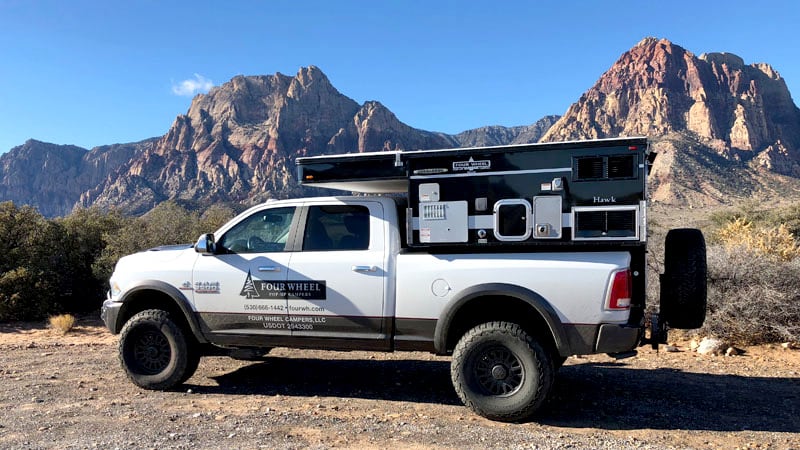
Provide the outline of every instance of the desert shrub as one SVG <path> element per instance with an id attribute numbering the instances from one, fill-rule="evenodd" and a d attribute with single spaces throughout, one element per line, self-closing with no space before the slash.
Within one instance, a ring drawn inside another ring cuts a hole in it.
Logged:
<path id="1" fill-rule="evenodd" d="M 197 221 L 192 234 L 195 240 L 202 234 L 208 233 L 212 233 L 233 218 L 238 213 L 235 209 L 227 205 L 212 205 L 204 211 L 200 217 L 199 221 Z"/>
<path id="2" fill-rule="evenodd" d="M 65 254 L 59 246 L 59 227 L 47 220 L 33 208 L 27 206 L 17 207 L 11 202 L 2 202 L 0 206 L 0 240 L 5 245 L 0 255 L 0 321 L 38 319 L 58 305 L 58 301 L 63 293 L 59 289 L 63 275 L 60 271 L 66 261 Z"/>
<path id="3" fill-rule="evenodd" d="M 168 201 L 159 205 L 144 216 L 126 219 L 121 227 L 103 236 L 104 247 L 100 255 L 93 265 L 93 272 L 96 277 L 107 280 L 110 276 L 117 260 L 123 256 L 162 245 L 185 244 L 194 243 L 200 234 L 213 232 L 220 226 L 229 220 L 235 214 L 232 208 L 225 206 L 213 206 L 206 209 L 202 216 L 196 212 L 189 211 L 174 202 Z"/>
<path id="4" fill-rule="evenodd" d="M 719 230 L 707 231 L 707 258 L 709 274 L 708 285 L 708 306 L 705 324 L 698 332 L 705 335 L 713 335 L 742 345 L 784 341 L 800 341 L 800 282 L 800 258 L 787 258 L 796 248 L 794 238 L 788 230 L 779 226 L 766 229 L 735 217 L 728 222 L 722 223 Z M 659 274 L 663 272 L 664 238 L 665 230 L 651 230 L 648 240 L 648 313 L 658 310 L 660 290 Z M 756 232 L 757 236 L 747 239 L 759 228 L 764 231 Z"/>
<path id="5" fill-rule="evenodd" d="M 59 290 L 64 294 L 60 300 L 61 309 L 70 312 L 87 312 L 99 308 L 105 296 L 107 280 L 93 273 L 93 263 L 101 255 L 105 245 L 103 237 L 120 229 L 126 220 L 118 211 L 105 212 L 97 208 L 75 210 L 69 216 L 54 220 L 60 228 L 60 247 L 66 258 L 66 264 L 59 269 L 62 275 Z"/>
<path id="6" fill-rule="evenodd" d="M 734 209 L 726 209 L 713 212 L 710 216 L 710 220 L 716 229 L 721 229 L 738 220 L 742 219 L 747 222 L 758 228 L 773 228 L 782 225 L 786 228 L 788 232 L 795 236 L 800 235 L 800 205 L 793 205 L 788 207 L 778 208 L 766 208 L 754 201 L 749 201 Z"/>
<path id="7" fill-rule="evenodd" d="M 647 308 L 646 312 L 648 315 L 658 310 L 660 295 L 660 281 L 659 276 L 664 270 L 664 240 L 667 233 L 662 229 L 653 229 L 648 230 L 647 259 L 647 272 L 646 270 L 647 279 L 646 283 L 647 289 Z"/>
<path id="8" fill-rule="evenodd" d="M 76 323 L 76 319 L 73 315 L 69 314 L 62 314 L 58 315 L 49 317 L 49 322 L 51 329 L 55 330 L 61 333 L 61 334 L 65 334 L 72 330 Z"/>
<path id="9" fill-rule="evenodd" d="M 738 218 L 720 227 L 714 234 L 714 238 L 730 250 L 740 246 L 749 251 L 765 256 L 783 261 L 788 261 L 800 256 L 800 248 L 794 236 L 786 225 L 781 223 L 775 226 L 757 226 L 744 218 Z"/>
<path id="10" fill-rule="evenodd" d="M 173 202 L 164 202 L 143 217 L 126 217 L 117 211 L 103 211 L 97 208 L 79 209 L 68 216 L 52 220 L 45 219 L 35 208 L 27 206 L 18 207 L 12 202 L 2 202 L 0 206 L 0 239 L 4 244 L 4 251 L 0 253 L 0 321 L 23 320 L 38 320 L 60 312 L 86 312 L 97 309 L 104 299 L 108 279 L 117 260 L 124 255 L 161 245 L 194 242 L 201 233 L 212 232 L 235 215 L 235 210 L 230 206 L 216 205 L 206 208 L 202 214 L 188 211 Z"/>
<path id="11" fill-rule="evenodd" d="M 52 291 L 52 287 L 48 282 L 44 273 L 34 272 L 24 267 L 20 267 L 0 273 L 0 321 L 15 321 L 35 320 L 45 316 L 56 307 L 55 297 L 47 292 Z"/>
<path id="12" fill-rule="evenodd" d="M 770 210 L 760 209 L 752 204 L 741 207 L 735 211 L 725 211 L 712 215 L 712 222 L 716 225 L 708 251 L 709 282 L 708 313 L 704 332 L 744 344 L 753 344 L 778 341 L 800 341 L 800 248 L 796 236 L 800 226 L 800 207 L 795 206 L 787 208 Z"/>
<path id="13" fill-rule="evenodd" d="M 744 219 L 749 222 L 753 222 L 759 224 L 765 224 L 769 222 L 769 212 L 761 207 L 756 201 L 745 201 L 736 208 L 721 209 L 710 214 L 710 219 L 715 228 L 720 228 L 739 219 Z"/>
<path id="14" fill-rule="evenodd" d="M 708 310 L 706 321 L 701 331 L 742 344 L 756 344 L 783 341 L 800 341 L 800 257 L 788 261 L 765 257 L 761 250 L 739 246 L 710 245 L 708 249 L 708 265 L 709 269 Z"/>

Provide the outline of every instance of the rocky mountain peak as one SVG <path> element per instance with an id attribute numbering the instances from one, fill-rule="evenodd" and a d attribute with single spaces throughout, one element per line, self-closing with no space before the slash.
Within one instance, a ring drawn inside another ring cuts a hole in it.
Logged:
<path id="1" fill-rule="evenodd" d="M 634 48 L 637 47 L 648 47 L 659 42 L 659 38 L 650 36 L 644 38 L 635 45 Z"/>
<path id="2" fill-rule="evenodd" d="M 318 67 L 312 65 L 307 67 L 301 67 L 292 81 L 302 88 L 303 92 L 309 90 L 311 86 L 316 85 L 325 90 L 333 87 L 327 77 Z"/>
<path id="3" fill-rule="evenodd" d="M 453 146 L 454 140 L 441 135 L 414 129 L 400 122 L 394 114 L 378 102 L 367 102 L 362 106 L 340 93 L 318 67 L 301 67 L 293 78 L 279 73 L 267 76 L 238 76 L 202 95 L 196 96 L 186 114 L 177 117 L 167 134 L 155 145 L 130 164 L 126 173 L 109 180 L 104 185 L 82 196 L 81 204 L 120 205 L 135 212 L 143 212 L 155 203 L 167 199 L 205 203 L 220 201 L 251 203 L 266 199 L 300 194 L 301 189 L 295 180 L 294 161 L 298 156 L 391 149 L 411 149 Z"/>
<path id="4" fill-rule="evenodd" d="M 727 66 L 727 70 L 742 70 L 745 65 L 744 60 L 740 57 L 731 53 L 719 52 L 721 53 L 705 53 L 700 55 L 699 58 L 701 60 L 717 66 Z"/>
<path id="5" fill-rule="evenodd" d="M 730 159 L 763 160 L 770 155 L 755 158 L 759 153 L 780 148 L 787 157 L 771 165 L 773 171 L 789 175 L 800 174 L 800 115 L 800 111 L 794 104 L 784 81 L 774 69 L 766 64 L 746 64 L 740 57 L 730 53 L 707 53 L 699 57 L 666 39 L 645 38 L 619 58 L 616 62 L 567 112 L 542 138 L 548 141 L 642 135 L 657 137 L 674 132 L 691 132 L 720 155 Z"/>

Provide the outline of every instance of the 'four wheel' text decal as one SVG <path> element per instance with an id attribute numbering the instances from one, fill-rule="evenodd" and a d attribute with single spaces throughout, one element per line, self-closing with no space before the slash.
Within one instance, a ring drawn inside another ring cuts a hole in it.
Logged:
<path id="1" fill-rule="evenodd" d="M 322 280 L 298 280 L 276 281 L 254 280 L 253 279 L 249 270 L 246 279 L 242 289 L 239 295 L 243 296 L 249 299 L 279 299 L 286 298 L 291 299 L 322 300 L 326 299 L 326 281 Z"/>

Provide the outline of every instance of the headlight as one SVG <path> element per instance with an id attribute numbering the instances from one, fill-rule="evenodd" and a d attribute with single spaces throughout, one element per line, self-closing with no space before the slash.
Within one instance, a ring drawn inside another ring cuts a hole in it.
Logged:
<path id="1" fill-rule="evenodd" d="M 121 293 L 121 289 L 118 284 L 114 281 L 110 281 L 110 293 L 111 297 L 116 297 Z"/>

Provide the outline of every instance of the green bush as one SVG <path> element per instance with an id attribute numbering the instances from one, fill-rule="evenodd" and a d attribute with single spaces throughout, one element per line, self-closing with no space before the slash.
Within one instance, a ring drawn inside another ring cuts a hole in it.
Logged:
<path id="1" fill-rule="evenodd" d="M 93 265 L 102 253 L 105 246 L 103 237 L 108 234 L 117 232 L 127 220 L 117 211 L 105 212 L 97 208 L 75 210 L 70 216 L 53 221 L 60 227 L 60 246 L 66 257 L 67 263 L 62 269 L 61 291 L 67 294 L 59 301 L 62 311 L 75 312 L 87 312 L 99 308 L 107 290 L 107 277 L 99 276 L 93 272 Z"/>
<path id="2" fill-rule="evenodd" d="M 123 256 L 159 246 L 166 245 L 194 243 L 201 234 L 213 232 L 235 215 L 234 209 L 226 206 L 213 206 L 207 209 L 203 215 L 188 211 L 174 202 L 169 201 L 161 204 L 143 216 L 127 219 L 122 226 L 103 235 L 104 248 L 94 262 L 92 267 L 94 275 L 101 279 L 106 280 L 110 277 L 117 260 Z"/>
<path id="3" fill-rule="evenodd" d="M 24 267 L 19 267 L 3 272 L 0 276 L 0 321 L 25 320 L 36 320 L 45 316 L 56 307 L 52 284 L 48 280 L 44 273 L 31 271 Z"/>
<path id="4" fill-rule="evenodd" d="M 49 310 L 56 307 L 65 293 L 61 288 L 64 275 L 59 271 L 67 261 L 66 255 L 59 246 L 59 227 L 47 220 L 33 208 L 26 206 L 18 208 L 11 202 L 2 202 L 0 206 L 0 242 L 4 242 L 4 249 L 0 254 L 0 320 L 27 320 L 39 318 Z"/>
<path id="5" fill-rule="evenodd" d="M 101 305 L 108 287 L 107 281 L 117 260 L 122 256 L 156 246 L 194 242 L 201 233 L 212 232 L 235 215 L 234 209 L 226 206 L 211 206 L 201 214 L 190 212 L 173 202 L 164 202 L 143 217 L 126 217 L 117 211 L 105 212 L 96 208 L 80 209 L 63 218 L 48 220 L 30 206 L 18 207 L 11 202 L 0 203 L 0 238 L 6 247 L 0 254 L 0 321 L 21 320 L 37 320 L 62 312 L 80 313 L 95 310 Z"/>
<path id="6" fill-rule="evenodd" d="M 765 208 L 760 204 L 754 201 L 747 202 L 735 209 L 726 209 L 714 212 L 710 216 L 711 221 L 714 226 L 715 230 L 723 228 L 740 219 L 752 224 L 758 228 L 775 228 L 783 225 L 789 232 L 795 236 L 800 235 L 800 205 L 796 205 L 780 208 Z"/>

